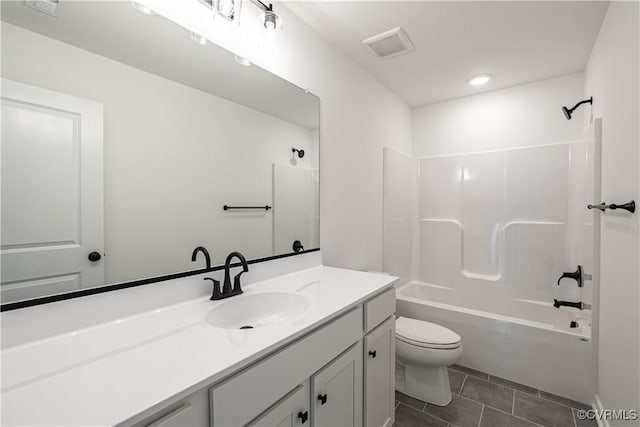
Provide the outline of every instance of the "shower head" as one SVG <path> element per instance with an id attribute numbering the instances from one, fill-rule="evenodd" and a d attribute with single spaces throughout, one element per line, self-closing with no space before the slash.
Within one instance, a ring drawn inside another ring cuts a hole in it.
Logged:
<path id="1" fill-rule="evenodd" d="M 589 97 L 591 98 L 579 102 L 571 108 L 570 109 L 565 106 L 562 107 L 563 114 L 564 114 L 567 119 L 567 120 L 571 120 L 572 116 L 572 113 L 581 105 L 585 103 L 593 104 L 592 103 L 592 97 Z"/>

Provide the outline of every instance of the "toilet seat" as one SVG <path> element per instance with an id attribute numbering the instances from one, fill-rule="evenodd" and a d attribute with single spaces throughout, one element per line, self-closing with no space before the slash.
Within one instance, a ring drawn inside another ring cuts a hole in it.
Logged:
<path id="1" fill-rule="evenodd" d="M 424 348 L 437 349 L 455 349 L 461 347 L 461 337 L 454 332 L 440 325 L 416 319 L 402 317 L 398 317 L 396 321 L 396 338 L 399 340 L 408 344 Z"/>

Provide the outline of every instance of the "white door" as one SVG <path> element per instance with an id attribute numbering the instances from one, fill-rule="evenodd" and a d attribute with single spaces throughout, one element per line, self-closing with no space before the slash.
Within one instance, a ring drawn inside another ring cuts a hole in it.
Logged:
<path id="1" fill-rule="evenodd" d="M 325 427 L 338 427 L 361 426 L 363 406 L 362 401 L 362 391 L 363 387 L 362 376 L 362 343 L 358 342 L 348 350 L 312 377 L 313 425 Z"/>
<path id="2" fill-rule="evenodd" d="M 0 231 L 1 295 L 3 303 L 101 285 L 104 279 L 103 257 L 103 110 L 101 104 L 9 80 L 2 79 L 1 182 L 1 227 Z"/>

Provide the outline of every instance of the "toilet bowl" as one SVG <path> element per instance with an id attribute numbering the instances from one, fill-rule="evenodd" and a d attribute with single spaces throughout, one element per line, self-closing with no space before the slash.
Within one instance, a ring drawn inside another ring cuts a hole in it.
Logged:
<path id="1" fill-rule="evenodd" d="M 403 317 L 399 317 L 396 321 L 396 389 L 405 394 L 429 403 L 442 406 L 449 404 L 452 399 L 447 367 L 455 363 L 462 355 L 461 337 L 454 332 L 442 326 L 429 322 Z"/>

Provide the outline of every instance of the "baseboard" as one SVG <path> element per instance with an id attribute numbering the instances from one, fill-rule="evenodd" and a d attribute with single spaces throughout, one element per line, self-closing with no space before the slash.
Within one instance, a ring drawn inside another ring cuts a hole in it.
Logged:
<path id="1" fill-rule="evenodd" d="M 594 395 L 594 402 L 592 406 L 594 410 L 601 414 L 604 408 L 600 399 L 598 395 Z M 610 427 L 609 421 L 600 417 L 596 417 L 595 420 L 597 423 L 598 427 Z"/>

